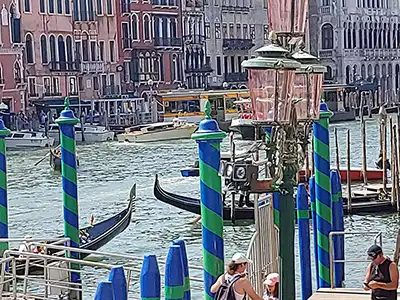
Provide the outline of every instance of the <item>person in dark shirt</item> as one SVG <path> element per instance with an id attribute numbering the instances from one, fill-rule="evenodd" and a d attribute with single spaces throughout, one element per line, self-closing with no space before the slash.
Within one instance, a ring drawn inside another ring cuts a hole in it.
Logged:
<path id="1" fill-rule="evenodd" d="M 368 257 L 372 262 L 368 265 L 365 279 L 363 283 L 364 287 L 364 290 L 372 290 L 371 297 L 372 300 L 397 300 L 397 292 L 399 277 L 399 273 L 396 264 L 392 262 L 389 258 L 385 258 L 381 247 L 377 245 L 373 245 L 367 250 Z"/>

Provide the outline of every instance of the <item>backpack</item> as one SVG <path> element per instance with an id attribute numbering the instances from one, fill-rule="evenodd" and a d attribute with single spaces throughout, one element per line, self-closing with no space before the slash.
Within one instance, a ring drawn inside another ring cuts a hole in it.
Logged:
<path id="1" fill-rule="evenodd" d="M 215 295 L 214 300 L 236 300 L 233 286 L 237 281 L 243 277 L 243 275 L 236 275 L 229 281 L 227 281 L 224 277 L 224 281 L 222 284 L 218 289 Z"/>

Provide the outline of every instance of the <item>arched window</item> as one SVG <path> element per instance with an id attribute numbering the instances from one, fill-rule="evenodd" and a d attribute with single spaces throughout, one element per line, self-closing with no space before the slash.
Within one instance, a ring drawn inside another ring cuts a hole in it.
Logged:
<path id="1" fill-rule="evenodd" d="M 361 77 L 362 79 L 366 79 L 366 68 L 364 64 L 362 64 L 361 69 Z"/>
<path id="2" fill-rule="evenodd" d="M 186 70 L 189 70 L 190 68 L 190 55 L 191 57 L 190 52 L 189 50 L 186 51 L 186 55 L 185 62 Z"/>
<path id="3" fill-rule="evenodd" d="M 58 55 L 60 66 L 60 70 L 66 70 L 66 52 L 64 40 L 62 36 L 60 35 L 58 38 Z"/>
<path id="4" fill-rule="evenodd" d="M 399 89 L 399 81 L 400 73 L 400 69 L 399 65 L 396 65 L 395 70 L 395 80 L 396 90 Z"/>
<path id="5" fill-rule="evenodd" d="M 21 67 L 19 63 L 19 62 L 16 61 L 14 64 L 14 79 L 16 84 L 17 82 L 17 84 L 22 82 L 21 71 Z"/>
<path id="6" fill-rule="evenodd" d="M 329 82 L 333 80 L 333 75 L 332 68 L 329 66 L 326 67 L 326 72 L 324 74 L 324 80 L 327 82 Z"/>
<path id="7" fill-rule="evenodd" d="M 363 29 L 362 31 L 361 26 L 358 31 L 359 39 L 359 48 L 362 49 L 363 49 Z"/>
<path id="8" fill-rule="evenodd" d="M 0 84 L 4 84 L 5 82 L 4 83 L 3 69 L 1 63 L 0 66 Z"/>
<path id="9" fill-rule="evenodd" d="M 373 42 L 372 47 L 375 48 L 377 47 L 381 48 L 382 46 L 382 36 L 381 32 L 382 30 L 377 28 L 377 24 L 375 22 L 373 33 Z M 378 35 L 378 31 L 379 29 L 379 33 Z"/>
<path id="10" fill-rule="evenodd" d="M 348 31 L 347 37 L 348 39 L 347 45 L 349 49 L 353 48 L 352 45 L 352 32 L 351 25 L 349 22 Z"/>
<path id="11" fill-rule="evenodd" d="M 367 49 L 368 47 L 368 25 L 366 22 L 364 25 L 364 31 L 363 29 L 364 33 L 364 49 Z"/>
<path id="12" fill-rule="evenodd" d="M 69 69 L 73 69 L 73 51 L 72 38 L 69 36 L 68 35 L 66 39 L 66 43 L 67 61 L 67 68 Z"/>
<path id="13" fill-rule="evenodd" d="M 352 46 L 354 46 L 351 48 L 357 48 L 357 42 L 356 27 L 356 23 L 354 23 L 353 26 L 352 38 L 353 38 Z"/>
<path id="14" fill-rule="evenodd" d="M 369 40 L 368 38 L 369 45 L 368 43 L 368 48 L 371 49 L 373 48 L 373 33 L 372 24 L 370 24 L 369 35 Z"/>
<path id="15" fill-rule="evenodd" d="M 145 73 L 149 73 L 150 71 L 150 53 L 148 52 L 145 53 L 144 64 L 144 71 Z"/>
<path id="16" fill-rule="evenodd" d="M 25 47 L 26 59 L 27 63 L 34 63 L 34 55 L 33 40 L 32 36 L 29 32 L 25 37 Z"/>
<path id="17" fill-rule="evenodd" d="M 132 38 L 133 40 L 137 40 L 139 39 L 138 34 L 138 18 L 136 14 L 132 14 L 131 25 L 132 32 L 131 35 L 132 33 Z"/>
<path id="18" fill-rule="evenodd" d="M 400 48 L 400 24 L 398 24 L 397 27 L 397 32 L 396 30 L 397 38 L 397 48 Z"/>
<path id="19" fill-rule="evenodd" d="M 350 82 L 351 71 L 350 70 L 350 66 L 346 66 L 346 83 L 349 84 Z"/>
<path id="20" fill-rule="evenodd" d="M 49 39 L 50 51 L 50 60 L 53 68 L 55 69 L 57 64 L 56 51 L 56 40 L 54 36 L 52 34 Z"/>
<path id="21" fill-rule="evenodd" d="M 83 61 L 89 61 L 89 37 L 87 33 L 84 33 L 82 39 L 82 45 Z"/>
<path id="22" fill-rule="evenodd" d="M 21 43 L 21 38 L 20 21 L 21 15 L 18 9 L 18 7 L 13 4 L 10 7 L 10 22 L 11 38 L 13 43 Z"/>
<path id="23" fill-rule="evenodd" d="M 150 19 L 148 15 L 145 15 L 144 18 L 144 23 L 143 21 L 144 27 L 144 40 L 150 40 Z"/>
<path id="24" fill-rule="evenodd" d="M 324 24 L 322 27 L 322 49 L 333 49 L 333 42 L 334 38 L 333 33 L 333 26 L 330 24 Z"/>
<path id="25" fill-rule="evenodd" d="M 343 42 L 344 48 L 347 49 L 348 47 L 348 40 L 347 36 L 348 34 L 347 27 L 347 23 L 344 23 L 343 30 L 343 39 L 344 37 Z"/>
<path id="26" fill-rule="evenodd" d="M 171 67 L 172 77 L 172 81 L 174 81 L 178 80 L 178 62 L 177 55 L 175 54 L 172 55 Z"/>
<path id="27" fill-rule="evenodd" d="M 44 35 L 42 35 L 40 40 L 41 54 L 41 60 L 42 64 L 47 64 L 48 62 L 48 50 L 47 37 Z"/>

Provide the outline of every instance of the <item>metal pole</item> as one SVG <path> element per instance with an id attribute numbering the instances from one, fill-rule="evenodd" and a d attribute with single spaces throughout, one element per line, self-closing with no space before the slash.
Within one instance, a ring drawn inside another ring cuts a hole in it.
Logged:
<path id="1" fill-rule="evenodd" d="M 326 287 L 330 287 L 330 278 L 329 274 L 330 266 L 328 237 L 331 231 L 332 221 L 332 215 L 331 186 L 329 178 L 330 174 L 330 160 L 329 137 L 329 120 L 333 114 L 328 108 L 326 103 L 321 103 L 320 113 L 320 117 L 319 121 L 314 123 L 314 144 L 315 150 L 314 154 L 315 162 L 316 201 L 317 222 L 318 248 L 319 284 L 321 288 Z"/>
<path id="2" fill-rule="evenodd" d="M 0 238 L 8 238 L 8 208 L 7 185 L 7 180 L 6 159 L 6 146 L 5 137 L 9 135 L 10 131 L 6 128 L 2 119 L 0 119 Z M 8 242 L 0 242 L 0 254 L 2 255 L 5 250 L 8 250 Z"/>
<path id="3" fill-rule="evenodd" d="M 211 118 L 211 106 L 209 100 L 205 104 L 205 113 L 206 119 L 200 122 L 198 131 L 191 136 L 198 143 L 199 155 L 200 183 L 201 203 L 202 231 L 203 258 L 204 272 L 204 299 L 211 300 L 215 297 L 210 290 L 211 286 L 224 271 L 223 219 L 223 206 L 221 194 L 221 178 L 218 173 L 220 164 L 220 145 L 222 139 L 226 137 L 226 133 L 220 130 L 216 121 Z"/>
<path id="4" fill-rule="evenodd" d="M 347 210 L 348 214 L 351 214 L 352 208 L 352 199 L 351 180 L 351 161 L 350 142 L 351 144 L 350 137 L 350 131 L 348 128 L 347 133 L 347 154 L 347 175 L 347 191 L 348 195 L 347 200 Z"/>
<path id="5" fill-rule="evenodd" d="M 75 247 L 78 248 L 80 243 L 79 234 L 79 219 L 78 196 L 77 181 L 76 158 L 75 129 L 74 127 L 79 121 L 74 115 L 69 106 L 69 100 L 66 96 L 65 101 L 65 107 L 56 121 L 60 128 L 60 137 L 62 160 L 62 176 L 64 223 L 64 236 L 71 239 L 71 247 Z M 79 272 L 71 272 L 71 281 L 74 283 L 81 283 Z M 79 264 L 72 264 L 70 268 L 79 270 Z M 79 257 L 79 253 L 71 253 L 71 257 L 75 258 Z"/>

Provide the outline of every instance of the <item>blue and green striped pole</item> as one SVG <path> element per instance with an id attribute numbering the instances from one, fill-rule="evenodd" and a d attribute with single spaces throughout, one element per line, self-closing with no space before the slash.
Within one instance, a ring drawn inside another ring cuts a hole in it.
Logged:
<path id="1" fill-rule="evenodd" d="M 280 226 L 280 193 L 278 192 L 273 192 L 272 196 L 273 210 L 273 214 L 274 224 L 278 230 Z"/>
<path id="2" fill-rule="evenodd" d="M 224 271 L 224 253 L 223 230 L 223 206 L 221 194 L 221 178 L 218 173 L 220 164 L 220 144 L 227 134 L 220 130 L 216 121 L 211 118 L 211 106 L 208 100 L 205 105 L 205 111 L 206 119 L 200 122 L 198 131 L 191 136 L 198 143 L 199 155 L 200 184 L 201 202 L 202 234 L 203 256 L 205 299 L 210 300 L 214 299 L 214 295 L 210 291 L 211 286 Z"/>
<path id="3" fill-rule="evenodd" d="M 5 137 L 9 135 L 10 131 L 6 128 L 2 119 L 0 119 L 0 238 L 4 239 L 8 239 L 8 209 L 7 186 L 7 180 L 6 157 L 6 146 Z M 4 251 L 8 250 L 8 242 L 0 242 L 0 254 L 2 255 Z"/>
<path id="4" fill-rule="evenodd" d="M 69 108 L 69 99 L 65 97 L 65 107 L 56 121 L 60 128 L 60 138 L 62 165 L 61 163 L 62 177 L 63 201 L 64 229 L 64 236 L 70 238 L 70 246 L 78 248 L 80 243 L 79 236 L 79 217 L 78 200 L 77 177 L 76 154 L 75 131 L 74 126 L 79 123 L 79 119 L 75 118 L 73 111 Z M 71 282 L 80 282 L 80 276 L 78 272 L 71 272 Z M 79 264 L 72 264 L 70 268 L 79 270 Z M 76 253 L 72 253 L 71 256 L 75 258 L 80 256 Z"/>
<path id="5" fill-rule="evenodd" d="M 172 245 L 169 250 L 169 252 L 166 260 L 165 269 L 165 300 L 184 300 L 184 279 L 183 266 L 182 253 L 181 249 L 179 245 Z M 151 299 L 145 299 L 148 300 L 153 300 Z"/>
<path id="6" fill-rule="evenodd" d="M 329 235 L 331 231 L 332 223 L 332 206 L 331 193 L 330 170 L 329 128 L 329 120 L 333 114 L 328 108 L 326 103 L 321 103 L 320 110 L 320 118 L 313 126 L 313 132 L 315 171 L 315 177 L 317 228 L 318 259 L 319 283 L 320 288 L 330 287 L 331 282 L 330 277 Z"/>
<path id="7" fill-rule="evenodd" d="M 317 222 L 315 198 L 315 175 L 313 175 L 309 180 L 310 205 L 311 209 L 312 217 L 312 223 L 314 250 L 314 257 L 316 276 L 316 281 L 317 291 L 320 287 L 319 286 L 319 282 L 318 277 L 319 279 L 318 260 L 318 252 L 317 231 Z"/>
<path id="8" fill-rule="evenodd" d="M 189 300 L 191 299 L 190 282 L 189 271 L 187 255 L 185 244 L 184 240 L 175 240 L 174 242 L 173 240 L 173 245 L 176 245 L 180 246 L 182 257 L 183 270 L 184 280 L 184 300 Z"/>

